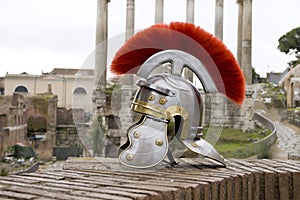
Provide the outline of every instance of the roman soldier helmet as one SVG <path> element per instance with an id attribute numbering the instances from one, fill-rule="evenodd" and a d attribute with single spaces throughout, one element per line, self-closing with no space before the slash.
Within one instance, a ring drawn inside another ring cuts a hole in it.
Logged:
<path id="1" fill-rule="evenodd" d="M 111 64 L 111 71 L 116 74 L 136 74 L 139 78 L 136 84 L 139 88 L 131 104 L 131 109 L 135 112 L 140 114 L 140 119 L 127 130 L 127 140 L 120 148 L 119 159 L 122 164 L 132 167 L 143 168 L 154 166 L 168 157 L 172 165 L 176 163 L 169 148 L 169 141 L 167 132 L 168 126 L 172 121 L 175 125 L 175 136 L 190 151 L 215 160 L 224 165 L 224 159 L 211 144 L 202 138 L 203 99 L 201 94 L 194 84 L 183 75 L 183 71 L 187 69 L 193 72 L 201 83 L 205 93 L 221 93 L 239 105 L 243 102 L 245 90 L 244 77 L 237 62 L 232 54 L 220 40 L 209 33 L 191 23 L 173 22 L 169 24 L 157 24 L 137 33 L 126 42 L 116 54 Z M 158 69 L 165 69 L 166 65 L 170 69 L 166 72 Z"/>

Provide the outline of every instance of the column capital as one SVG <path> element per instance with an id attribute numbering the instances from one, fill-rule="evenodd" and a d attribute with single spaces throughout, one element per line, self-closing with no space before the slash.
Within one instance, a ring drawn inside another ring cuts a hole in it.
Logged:
<path id="1" fill-rule="evenodd" d="M 223 0 L 216 0 L 216 6 L 223 6 Z"/>
<path id="2" fill-rule="evenodd" d="M 243 0 L 237 0 L 236 3 L 239 4 L 243 4 Z"/>
<path id="3" fill-rule="evenodd" d="M 98 3 L 101 3 L 105 5 L 111 2 L 109 1 L 111 0 L 98 0 Z"/>
<path id="4" fill-rule="evenodd" d="M 135 0 L 127 0 L 127 4 L 131 5 L 134 4 Z"/>

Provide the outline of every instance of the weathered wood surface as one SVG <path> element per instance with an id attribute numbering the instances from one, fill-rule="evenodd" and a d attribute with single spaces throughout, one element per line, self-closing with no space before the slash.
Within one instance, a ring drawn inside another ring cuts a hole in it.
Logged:
<path id="1" fill-rule="evenodd" d="M 226 160 L 227 168 L 221 167 L 212 161 L 204 160 L 180 159 L 180 165 L 173 167 L 168 167 L 161 165 L 151 169 L 139 170 L 121 166 L 118 161 L 114 159 L 72 158 L 66 162 L 63 169 L 44 170 L 33 173 L 26 173 L 18 175 L 12 175 L 4 177 L 0 177 L 0 199 L 101 199 L 108 199 L 112 200 L 117 199 L 144 199 L 148 200 L 157 199 L 171 200 L 176 199 L 200 199 L 207 200 L 211 199 L 215 200 L 220 199 L 264 199 L 270 200 L 279 199 L 300 199 L 300 162 L 287 160 L 244 160 L 232 159 Z"/>

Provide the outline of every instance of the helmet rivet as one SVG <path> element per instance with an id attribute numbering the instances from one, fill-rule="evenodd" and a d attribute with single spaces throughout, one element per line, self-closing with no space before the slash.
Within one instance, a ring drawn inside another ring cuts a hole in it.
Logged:
<path id="1" fill-rule="evenodd" d="M 198 147 L 198 144 L 196 142 L 192 142 L 192 146 L 194 147 Z"/>
<path id="2" fill-rule="evenodd" d="M 133 159 L 133 155 L 129 154 L 128 155 L 127 153 L 126 158 L 128 161 L 132 161 Z"/>
<path id="3" fill-rule="evenodd" d="M 158 139 L 155 141 L 156 145 L 161 146 L 163 145 L 163 140 L 162 139 Z"/>
<path id="4" fill-rule="evenodd" d="M 138 138 L 142 135 L 138 132 L 134 132 L 133 136 L 135 137 L 133 138 Z"/>
<path id="5" fill-rule="evenodd" d="M 155 95 L 154 94 L 150 94 L 148 98 L 149 101 L 153 101 L 155 99 Z"/>
<path id="6" fill-rule="evenodd" d="M 167 102 L 166 98 L 165 97 L 161 97 L 159 100 L 159 103 L 163 105 Z"/>

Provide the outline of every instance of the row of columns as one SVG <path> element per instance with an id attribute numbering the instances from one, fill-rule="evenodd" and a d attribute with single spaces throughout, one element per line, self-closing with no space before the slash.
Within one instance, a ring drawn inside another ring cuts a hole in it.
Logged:
<path id="1" fill-rule="evenodd" d="M 252 0 L 237 0 L 238 8 L 238 24 L 237 47 L 237 60 L 241 67 L 244 75 L 245 79 L 247 85 L 252 84 Z M 223 1 L 225 0 L 216 0 L 215 17 L 215 36 L 223 40 L 223 19 L 224 13 L 223 15 L 224 10 Z"/>
<path id="2" fill-rule="evenodd" d="M 252 65 L 251 61 L 252 41 L 252 0 L 237 0 L 238 8 L 238 28 L 237 51 L 237 59 L 241 67 L 245 77 L 247 85 L 252 83 Z M 107 62 L 107 43 L 108 7 L 109 0 L 98 0 L 97 13 L 96 45 L 102 44 L 96 49 L 95 68 L 95 79 L 97 83 L 102 85 L 106 85 L 106 77 L 105 73 Z M 215 36 L 223 40 L 223 9 L 224 11 L 223 2 L 225 0 L 216 0 L 215 9 Z M 126 32 L 125 39 L 129 39 L 134 33 L 134 22 L 135 4 L 135 0 L 127 0 L 126 28 Z M 155 11 L 155 23 L 159 23 L 163 22 L 164 12 L 164 0 L 156 0 Z M 194 24 L 194 0 L 187 0 L 186 13 L 186 21 Z"/>

